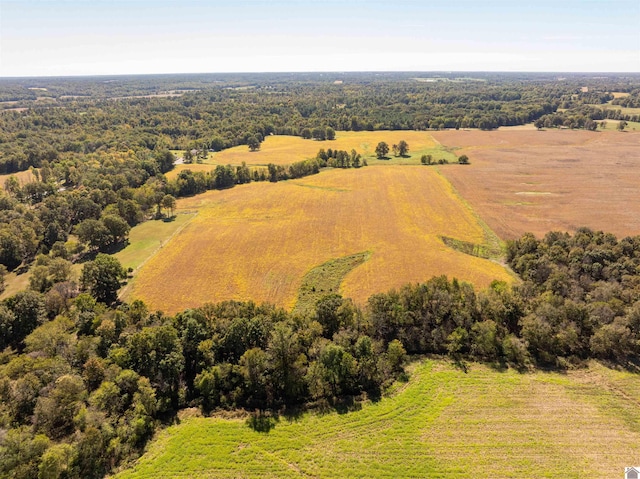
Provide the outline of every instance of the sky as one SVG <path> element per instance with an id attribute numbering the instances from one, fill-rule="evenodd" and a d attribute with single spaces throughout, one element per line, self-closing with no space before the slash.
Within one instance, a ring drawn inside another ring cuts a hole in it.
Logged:
<path id="1" fill-rule="evenodd" d="M 222 72 L 363 71 L 540 71 L 565 72 L 640 72 L 640 0 L 234 0 L 223 1 L 187 0 L 0 0 L 0 77 Z"/>

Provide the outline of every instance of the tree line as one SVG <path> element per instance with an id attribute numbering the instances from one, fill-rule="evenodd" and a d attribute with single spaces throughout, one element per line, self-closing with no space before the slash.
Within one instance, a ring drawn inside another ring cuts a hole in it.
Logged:
<path id="1" fill-rule="evenodd" d="M 523 281 L 511 286 L 495 281 L 487 290 L 477 291 L 469 284 L 441 277 L 371 296 L 363 308 L 335 293 L 320 298 L 311 314 L 297 315 L 267 304 L 231 301 L 190 309 L 171 316 L 151 311 L 140 301 L 118 304 L 113 296 L 125 274 L 113 256 L 100 255 L 83 267 L 80 286 L 56 282 L 46 294 L 29 289 L 0 302 L 0 326 L 3 351 L 0 355 L 0 422 L 4 432 L 0 442 L 0 471 L 8 477 L 101 477 L 119 464 L 136 457 L 158 426 L 184 407 L 198 407 L 205 411 L 239 408 L 250 411 L 285 411 L 303 405 L 337 405 L 346 398 L 377 397 L 394 380 L 405 375 L 403 365 L 411 356 L 427 354 L 445 355 L 462 367 L 470 359 L 523 370 L 539 366 L 561 368 L 578 367 L 592 357 L 625 366 L 637 364 L 640 341 L 640 236 L 617 239 L 613 235 L 582 228 L 573 235 L 553 231 L 540 240 L 529 234 L 507 244 L 507 260 Z"/>

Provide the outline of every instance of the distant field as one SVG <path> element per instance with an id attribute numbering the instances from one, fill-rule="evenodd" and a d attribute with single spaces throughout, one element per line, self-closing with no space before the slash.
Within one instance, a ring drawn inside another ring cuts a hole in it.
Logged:
<path id="1" fill-rule="evenodd" d="M 448 182 L 433 168 L 420 166 L 371 166 L 355 170 L 332 170 L 299 180 L 275 183 L 253 183 L 222 191 L 214 191 L 178 201 L 178 211 L 198 211 L 198 215 L 163 248 L 162 254 L 153 256 L 140 270 L 133 282 L 129 297 L 142 299 L 155 309 L 173 312 L 205 303 L 231 299 L 265 301 L 292 308 L 303 278 L 313 268 L 331 260 L 366 251 L 370 252 L 369 259 L 346 275 L 341 288 L 343 294 L 361 302 L 373 294 L 410 282 L 424 281 L 435 275 L 446 274 L 484 287 L 494 279 L 510 280 L 511 276 L 502 266 L 487 260 L 463 254 L 444 245 L 438 236 L 442 235 L 473 243 L 484 243 L 489 235 L 470 209 L 455 193 Z M 448 168 L 465 168 L 451 164 Z"/>
<path id="2" fill-rule="evenodd" d="M 252 431 L 242 419 L 190 418 L 159 433 L 145 454 L 134 467 L 117 475 L 116 479 L 321 477 L 328 478 L 472 478 L 481 479 L 510 478 L 623 478 L 624 467 L 637 462 L 640 439 L 640 410 L 637 399 L 640 395 L 640 383 L 636 374 L 611 371 L 594 362 L 589 369 L 564 374 L 541 372 L 522 374 L 511 371 L 499 372 L 473 363 L 466 374 L 443 361 L 428 361 L 415 367 L 409 383 L 398 389 L 395 395 L 346 414 L 308 414 L 292 421 L 282 418 L 268 434 Z"/>
<path id="3" fill-rule="evenodd" d="M 213 160 L 219 164 L 241 164 L 244 160 L 248 165 L 289 164 L 293 162 L 315 157 L 320 149 L 334 149 L 350 151 L 354 149 L 365 157 L 369 163 L 376 162 L 375 149 L 378 143 L 382 141 L 386 142 L 390 147 L 402 140 L 406 141 L 410 148 L 409 153 L 410 159 L 395 158 L 389 153 L 390 160 L 383 160 L 385 164 L 390 163 L 417 163 L 424 152 L 429 153 L 444 152 L 434 140 L 430 133 L 422 131 L 376 131 L 344 132 L 340 131 L 336 133 L 336 140 L 329 141 L 304 140 L 300 137 L 290 136 L 270 136 L 266 138 L 259 151 L 252 152 L 244 145 L 213 154 Z"/>
<path id="4" fill-rule="evenodd" d="M 604 110 L 620 110 L 622 114 L 629 115 L 636 115 L 640 114 L 640 108 L 624 107 L 619 105 L 615 105 L 608 103 L 603 105 L 601 104 L 589 105 L 600 108 Z M 617 121 L 615 120 L 607 120 L 610 121 Z"/>
<path id="5" fill-rule="evenodd" d="M 466 153 L 472 163 L 464 168 L 443 168 L 442 172 L 453 184 L 462 196 L 502 239 L 515 238 L 528 231 L 541 236 L 551 230 L 572 231 L 581 226 L 608 231 L 621 236 L 640 234 L 640 142 L 640 132 L 598 132 L 559 130 L 531 131 L 496 131 L 486 132 L 476 130 L 433 132 L 433 136 L 444 145 L 461 148 L 456 153 Z"/>
<path id="6" fill-rule="evenodd" d="M 11 176 L 15 176 L 20 184 L 20 185 L 24 185 L 31 182 L 36 181 L 30 169 L 24 171 L 18 172 L 10 174 L 0 175 L 0 189 L 4 189 L 5 183 Z"/>
<path id="7" fill-rule="evenodd" d="M 605 128 L 599 127 L 599 129 L 606 131 L 618 131 L 619 120 L 604 120 L 597 122 L 601 125 L 603 123 L 605 124 Z M 640 122 L 636 122 L 628 121 L 624 131 L 640 131 Z"/>
<path id="8" fill-rule="evenodd" d="M 166 177 L 171 180 L 177 177 L 180 172 L 186 170 L 190 170 L 194 172 L 200 172 L 198 171 L 207 172 L 215 169 L 215 165 L 208 162 L 206 163 L 180 164 L 176 165 L 173 169 L 165 174 Z"/>
<path id="9" fill-rule="evenodd" d="M 454 162 L 457 158 L 452 152 L 445 149 L 434 140 L 430 133 L 422 131 L 378 131 L 344 132 L 340 131 L 336 133 L 336 139 L 331 141 L 306 140 L 296 136 L 282 136 L 276 135 L 266 137 L 259 151 L 251 152 L 246 145 L 243 145 L 212 154 L 203 164 L 178 165 L 170 172 L 166 174 L 168 178 L 175 178 L 180 171 L 187 169 L 194 171 L 209 171 L 214 168 L 210 165 L 224 164 L 239 165 L 243 162 L 251 166 L 265 166 L 270 163 L 282 165 L 288 165 L 295 162 L 315 157 L 320 149 L 334 149 L 350 151 L 354 149 L 364 157 L 370 165 L 378 163 L 391 164 L 419 164 L 422 154 L 431 154 L 436 160 L 443 158 Z M 379 142 L 384 141 L 390 146 L 404 139 L 409 145 L 410 150 L 407 158 L 395 158 L 390 151 L 388 160 L 376 160 L 375 149 Z"/>

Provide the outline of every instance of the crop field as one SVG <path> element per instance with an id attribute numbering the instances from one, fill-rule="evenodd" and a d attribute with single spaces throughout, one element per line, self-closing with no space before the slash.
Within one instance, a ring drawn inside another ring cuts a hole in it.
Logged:
<path id="1" fill-rule="evenodd" d="M 620 236 L 640 234 L 640 142 L 640 132 L 595 132 L 562 130 L 528 131 L 507 130 L 487 132 L 479 131 L 450 131 L 434 132 L 433 136 L 444 145 L 460 148 L 455 152 L 469 155 L 471 164 L 462 168 L 441 168 L 442 174 L 448 178 L 460 194 L 502 239 L 515 238 L 528 231 L 540 236 L 551 230 L 573 231 L 582 226 L 608 231 Z"/>
<path id="2" fill-rule="evenodd" d="M 501 266 L 489 260 L 464 254 L 446 246 L 440 236 L 478 244 L 490 241 L 490 234 L 468 206 L 460 199 L 447 181 L 433 168 L 418 166 L 371 166 L 355 170 L 331 170 L 299 180 L 274 183 L 253 183 L 222 191 L 214 191 L 178 201 L 178 212 L 197 211 L 198 215 L 167 243 L 162 252 L 145 263 L 132 283 L 129 298 L 142 298 L 151 308 L 173 312 L 205 303 L 231 299 L 265 301 L 289 308 L 293 307 L 304 276 L 315 267 L 346 256 L 368 252 L 368 259 L 346 274 L 340 288 L 341 294 L 363 303 L 370 295 L 410 282 L 424 281 L 435 275 L 445 274 L 485 287 L 494 279 L 511 281 L 512 276 Z M 450 168 L 465 168 L 451 164 Z"/>
<path id="3" fill-rule="evenodd" d="M 622 477 L 626 466 L 637 461 L 640 438 L 640 410 L 636 399 L 640 393 L 640 383 L 636 374 L 610 370 L 595 362 L 587 369 L 564 374 L 540 372 L 520 374 L 512 370 L 498 371 L 473 363 L 466 373 L 443 361 L 426 361 L 415 366 L 409 382 L 378 402 L 366 404 L 360 410 L 344 414 L 330 412 L 326 414 L 309 413 L 292 421 L 282 417 L 268 433 L 254 431 L 241 419 L 191 417 L 161 432 L 134 467 L 117 475 L 116 479 L 306 477 L 357 478 L 449 478 L 472 477 L 480 479 L 535 477 L 540 478 L 601 478 Z"/>
<path id="4" fill-rule="evenodd" d="M 349 132 L 338 131 L 335 140 L 325 141 L 305 140 L 300 137 L 288 136 L 268 136 L 262 144 L 259 151 L 252 152 L 244 145 L 213 154 L 212 159 L 218 164 L 240 164 L 244 161 L 248 165 L 266 165 L 270 163 L 287 165 L 299 161 L 315 157 L 320 149 L 334 149 L 350 151 L 354 149 L 365 157 L 370 164 L 380 161 L 376 159 L 375 150 L 378 143 L 382 141 L 386 142 L 390 147 L 404 139 L 409 145 L 409 158 L 393 158 L 391 150 L 388 154 L 391 160 L 380 160 L 386 164 L 391 163 L 418 163 L 422 154 L 442 152 L 441 156 L 446 154 L 434 140 L 430 133 L 422 131 L 371 131 Z"/>

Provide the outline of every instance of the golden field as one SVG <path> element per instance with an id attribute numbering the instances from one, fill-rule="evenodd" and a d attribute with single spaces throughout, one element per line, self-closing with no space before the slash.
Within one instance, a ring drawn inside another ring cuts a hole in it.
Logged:
<path id="1" fill-rule="evenodd" d="M 171 171 L 166 174 L 167 178 L 173 179 L 182 171 L 188 169 L 194 171 L 211 171 L 215 165 L 241 165 L 243 161 L 250 166 L 265 166 L 271 163 L 278 165 L 285 165 L 315 157 L 320 149 L 334 149 L 350 151 L 354 149 L 372 164 L 380 161 L 376 159 L 375 150 L 378 143 L 382 141 L 386 142 L 390 147 L 404 139 L 409 145 L 409 158 L 393 158 L 391 150 L 388 155 L 390 159 L 382 162 L 395 164 L 402 163 L 418 163 L 421 155 L 432 153 L 436 158 L 445 157 L 452 161 L 450 153 L 444 151 L 428 132 L 422 131 L 363 131 L 357 132 L 337 131 L 335 140 L 319 141 L 306 139 L 296 136 L 275 135 L 266 137 L 259 151 L 251 152 L 246 145 L 242 145 L 215 153 L 210 153 L 208 159 L 202 164 L 179 164 Z"/>
<path id="2" fill-rule="evenodd" d="M 485 243 L 485 233 L 474 214 L 456 194 L 448 182 L 432 167 L 392 166 L 372 166 L 355 170 L 332 170 L 299 180 L 275 183 L 253 183 L 222 191 L 214 191 L 178 201 L 178 211 L 197 211 L 198 215 L 157 254 L 143 266 L 132 284 L 128 299 L 141 298 L 153 309 L 160 309 L 169 313 L 210 302 L 233 299 L 271 302 L 289 308 L 293 306 L 303 277 L 311 268 L 333 259 L 365 251 L 371 252 L 370 259 L 347 274 L 341 288 L 342 294 L 363 303 L 370 295 L 410 282 L 424 281 L 435 275 L 447 274 L 483 287 L 495 279 L 510 280 L 511 276 L 502 266 L 487 260 L 463 254 L 444 245 L 439 235 L 475 243 Z"/>

